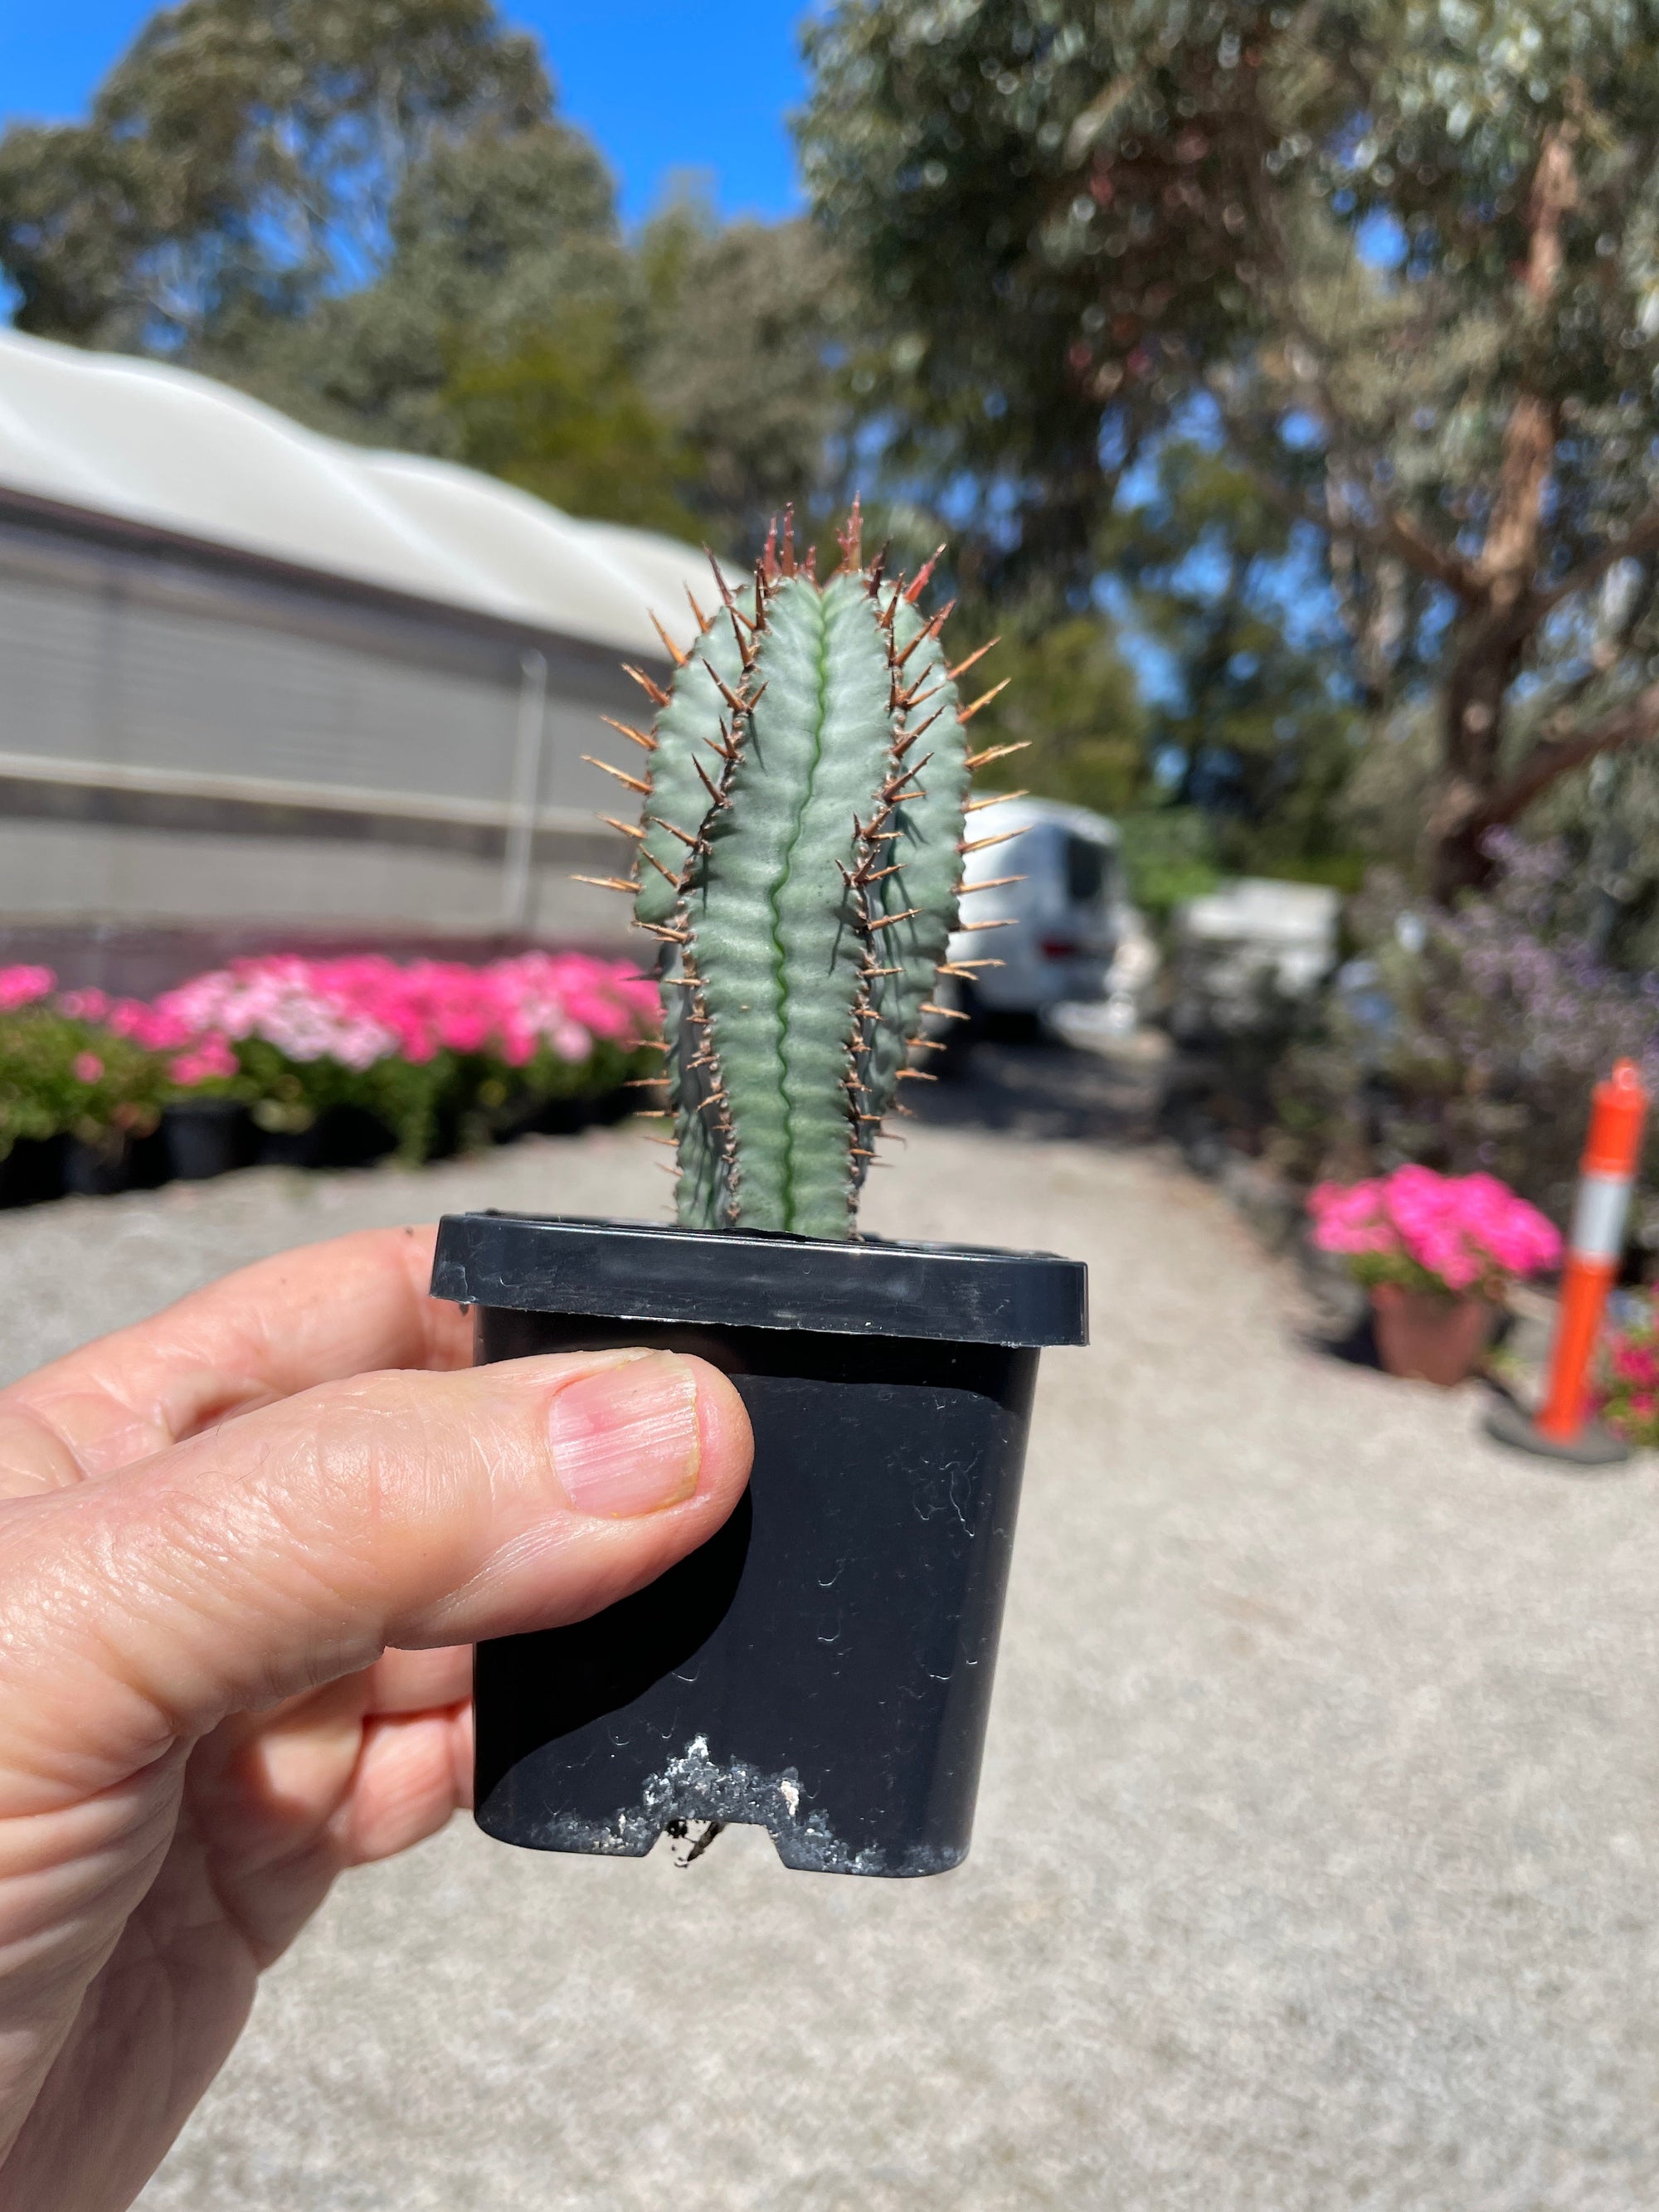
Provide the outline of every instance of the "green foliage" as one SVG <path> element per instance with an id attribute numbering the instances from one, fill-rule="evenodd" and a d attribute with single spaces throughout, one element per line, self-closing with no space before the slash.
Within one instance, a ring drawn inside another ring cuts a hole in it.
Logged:
<path id="1" fill-rule="evenodd" d="M 1120 818 L 1120 848 L 1130 896 L 1134 903 L 1156 920 L 1164 922 L 1178 904 L 1215 889 L 1220 880 L 1212 826 L 1198 809 L 1165 806 L 1126 814 Z"/>
<path id="2" fill-rule="evenodd" d="M 963 620 L 984 642 L 994 621 L 1002 632 L 999 643 L 975 668 L 973 688 L 981 696 L 994 685 L 1006 684 L 975 720 L 975 741 L 983 746 L 1025 745 L 1029 750 L 994 764 L 987 773 L 993 784 L 1021 788 L 1117 816 L 1137 803 L 1147 781 L 1146 718 L 1133 674 L 1117 647 L 1110 623 L 1097 615 L 1077 615 L 1046 621 L 1047 606 L 1040 600 L 1035 607 L 1014 607 L 1001 614 L 982 607 Z"/>
<path id="3" fill-rule="evenodd" d="M 0 1015 L 0 1160 L 21 1139 L 39 1141 L 71 1133 L 94 1140 L 107 1128 L 142 1134 L 155 1127 L 168 1088 L 162 1063 L 127 1040 L 51 1009 L 33 1006 Z"/>
<path id="4" fill-rule="evenodd" d="M 473 1149 L 532 1120 L 539 1109 L 556 1101 L 606 1095 L 649 1072 L 647 1055 L 598 1038 L 586 1060 L 567 1062 L 544 1046 L 525 1065 L 512 1065 L 495 1054 L 440 1051 L 425 1061 L 390 1055 L 359 1070 L 331 1058 L 297 1060 L 266 1040 L 255 1036 L 240 1040 L 234 1048 L 240 1073 L 222 1084 L 193 1085 L 190 1095 L 231 1096 L 250 1105 L 256 1126 L 269 1133 L 303 1133 L 334 1109 L 352 1109 L 366 1114 L 389 1132 L 401 1163 L 415 1167 L 446 1148 Z M 5 1045 L 0 1039 L 0 1066 L 4 1064 Z"/>
<path id="5" fill-rule="evenodd" d="M 457 458 L 506 480 L 576 515 L 594 516 L 695 540 L 701 525 L 675 489 L 693 474 L 686 454 L 639 389 L 615 313 L 592 308 L 564 317 L 556 334 L 532 334 L 501 354 L 474 349 L 461 353 L 439 398 L 453 431 Z"/>
<path id="6" fill-rule="evenodd" d="M 621 234 L 611 177 L 593 145 L 554 114 L 551 89 L 532 40 L 506 28 L 490 0 L 190 0 L 155 16 L 102 87 L 85 125 L 13 128 L 0 142 L 0 268 L 18 289 L 21 327 L 78 343 L 153 351 L 222 377 L 330 434 L 460 459 L 580 513 L 753 551 L 790 488 L 819 482 L 845 414 L 835 355 L 845 346 L 854 295 L 837 260 L 806 223 L 719 225 L 693 196 L 677 197 L 631 248 Z"/>
<path id="7" fill-rule="evenodd" d="M 1149 712 L 1146 746 L 1176 807 L 1201 807 L 1215 822 L 1221 860 L 1237 872 L 1285 874 L 1329 865 L 1347 839 L 1339 804 L 1358 753 L 1359 716 L 1333 666 L 1334 623 L 1319 623 L 1317 580 L 1286 517 L 1226 455 L 1179 438 L 1160 447 L 1145 496 L 1113 517 L 1101 537 L 1101 557 L 1122 593 L 1129 625 L 1172 672 Z"/>
<path id="8" fill-rule="evenodd" d="M 787 532 L 781 556 L 763 560 L 752 586 L 694 642 L 653 728 L 636 919 L 665 944 L 670 1085 L 680 1159 L 679 1218 L 690 1226 L 772 1229 L 836 1239 L 850 1237 L 869 1156 L 920 1037 L 924 1009 L 957 916 L 969 758 L 939 632 L 915 610 L 915 594 L 862 564 L 856 512 L 842 539 L 844 563 L 823 586 L 796 562 Z"/>
<path id="9" fill-rule="evenodd" d="M 1651 668 L 1659 638 L 1659 15 L 1649 1 L 1340 0 L 1190 7 L 1182 1 L 837 0 L 808 33 L 816 77 L 802 146 L 817 207 L 885 311 L 872 394 L 900 419 L 903 450 L 939 484 L 976 484 L 988 561 L 1073 580 L 1087 579 L 1115 489 L 1136 459 L 1196 420 L 1213 428 L 1232 463 L 1316 547 L 1338 609 L 1352 697 L 1372 712 L 1439 694 L 1433 876 L 1443 897 L 1481 873 L 1486 832 L 1519 817 L 1550 782 L 1596 752 L 1649 741 L 1659 723 Z"/>
<path id="10" fill-rule="evenodd" d="M 647 300 L 638 370 L 646 395 L 696 465 L 688 491 L 709 543 L 751 556 L 760 551 L 769 521 L 793 496 L 825 481 L 830 446 L 847 428 L 848 405 L 835 362 L 848 343 L 862 305 L 839 259 L 809 223 L 739 221 L 722 228 L 696 198 L 682 191 L 644 228 L 635 259 Z"/>
<path id="11" fill-rule="evenodd" d="M 154 16 L 100 90 L 88 125 L 14 129 L 0 144 L 0 262 L 21 291 L 21 326 L 88 343 L 194 348 L 254 313 L 290 315 L 367 273 L 360 257 L 377 252 L 410 173 L 456 138 L 485 127 L 525 128 L 545 111 L 549 88 L 532 41 L 504 31 L 489 0 L 187 0 Z"/>

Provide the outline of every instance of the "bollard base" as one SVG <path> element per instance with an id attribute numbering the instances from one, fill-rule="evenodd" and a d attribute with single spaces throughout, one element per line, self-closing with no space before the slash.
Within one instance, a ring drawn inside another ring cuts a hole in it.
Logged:
<path id="1" fill-rule="evenodd" d="M 1629 1462 L 1632 1449 L 1605 1427 L 1588 1421 L 1575 1437 L 1563 1440 L 1540 1431 L 1532 1415 L 1512 1399 L 1499 1397 L 1489 1410 L 1484 1424 L 1486 1434 L 1498 1442 L 1540 1457 L 1583 1468 L 1609 1468 Z"/>

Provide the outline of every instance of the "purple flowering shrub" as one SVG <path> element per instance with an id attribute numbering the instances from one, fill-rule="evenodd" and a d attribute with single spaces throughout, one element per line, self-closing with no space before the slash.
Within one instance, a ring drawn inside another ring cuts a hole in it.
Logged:
<path id="1" fill-rule="evenodd" d="M 1489 889 L 1449 913 L 1410 898 L 1400 880 L 1378 872 L 1351 909 L 1351 928 L 1376 973 L 1365 1005 L 1329 1003 L 1318 1036 L 1298 1042 L 1284 1057 L 1274 1089 L 1281 1163 L 1301 1177 L 1362 1175 L 1413 1161 L 1451 1174 L 1495 1174 L 1562 1223 L 1570 1212 L 1594 1084 L 1620 1057 L 1635 1060 L 1650 1091 L 1659 1096 L 1659 975 L 1621 971 L 1594 949 L 1566 847 L 1503 836 L 1492 843 L 1498 870 Z"/>

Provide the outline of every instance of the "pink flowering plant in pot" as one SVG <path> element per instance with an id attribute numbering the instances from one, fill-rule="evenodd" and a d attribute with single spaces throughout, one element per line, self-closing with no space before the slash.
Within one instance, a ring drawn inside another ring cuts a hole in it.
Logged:
<path id="1" fill-rule="evenodd" d="M 1617 1436 L 1633 1447 L 1659 1449 L 1659 1295 L 1650 1291 L 1619 1297 L 1617 1319 L 1604 1338 L 1593 1387 L 1601 1420 Z"/>
<path id="2" fill-rule="evenodd" d="M 152 1131 L 164 1112 L 180 1108 L 246 1107 L 265 1133 L 301 1138 L 334 1109 L 352 1109 L 379 1123 L 410 1164 L 447 1146 L 478 1145 L 523 1126 L 550 1102 L 618 1093 L 656 1065 L 648 1047 L 660 1020 L 656 989 L 629 963 L 576 952 L 532 952 L 480 965 L 428 960 L 399 963 L 377 952 L 325 959 L 283 954 L 249 958 L 192 978 L 152 1001 L 118 997 L 94 987 L 63 990 L 46 967 L 0 967 L 0 1162 L 17 1143 L 74 1137 L 102 1155 Z"/>
<path id="3" fill-rule="evenodd" d="M 76 995 L 54 996 L 52 972 L 40 967 L 0 968 L 0 1161 L 20 1143 L 40 1144 L 70 1136 L 100 1153 L 155 1128 L 167 1087 L 163 1072 L 150 1053 L 129 1035 L 104 1023 L 103 1006 L 82 1004 Z"/>
<path id="4" fill-rule="evenodd" d="M 1348 1186 L 1327 1182 L 1315 1188 L 1308 1200 L 1315 1248 L 1339 1255 L 1371 1297 L 1379 1356 L 1389 1372 L 1449 1387 L 1465 1379 L 1480 1364 L 1510 1284 L 1556 1266 L 1563 1247 L 1559 1233 L 1547 1218 L 1490 1174 L 1445 1176 L 1425 1167 L 1410 1165 Z"/>

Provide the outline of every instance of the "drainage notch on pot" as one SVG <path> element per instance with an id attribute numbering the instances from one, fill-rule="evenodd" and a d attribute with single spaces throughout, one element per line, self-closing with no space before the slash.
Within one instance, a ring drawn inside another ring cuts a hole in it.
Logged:
<path id="1" fill-rule="evenodd" d="M 641 1856 L 665 1831 L 704 1841 L 725 1822 L 763 1825 L 790 1869 L 897 1877 L 943 1872 L 960 1863 L 969 1844 L 1039 1349 L 1087 1341 L 1085 1268 L 1054 1255 L 488 1213 L 447 1218 L 440 1227 L 433 1294 L 473 1308 L 478 1362 L 594 1347 L 641 1345 L 699 1354 L 732 1376 L 753 1423 L 757 1453 L 750 1490 L 721 1532 L 654 1583 L 583 1624 L 480 1645 L 476 1656 L 477 1820 L 497 1838 L 539 1850 Z"/>

